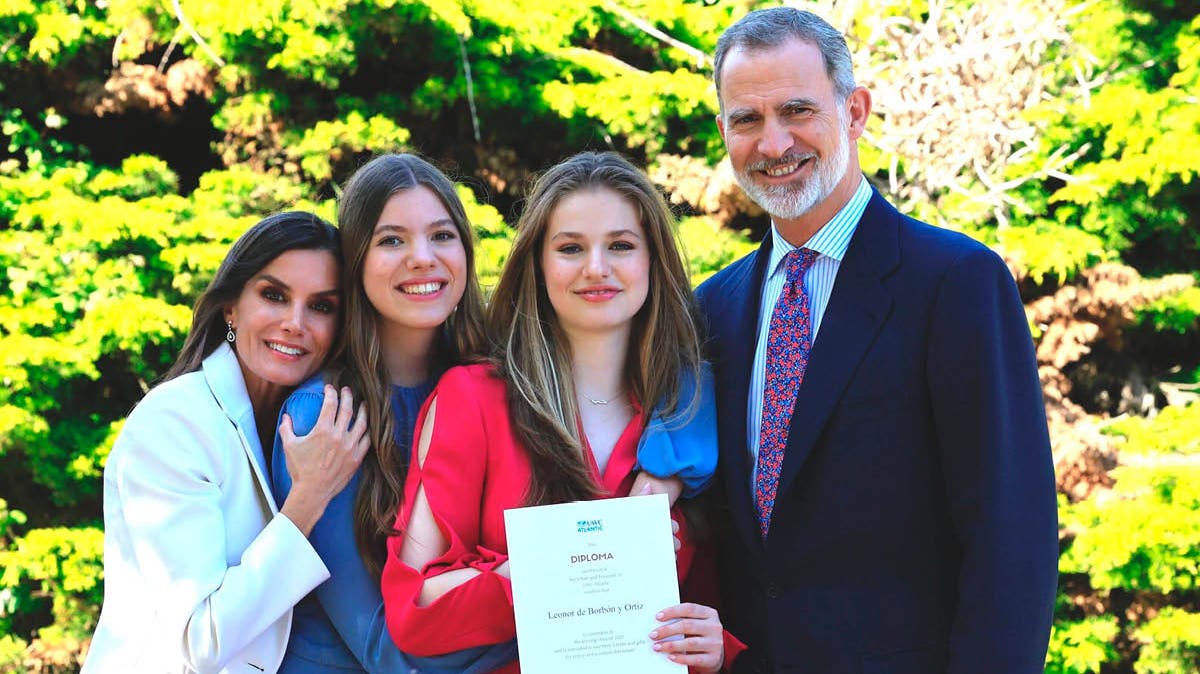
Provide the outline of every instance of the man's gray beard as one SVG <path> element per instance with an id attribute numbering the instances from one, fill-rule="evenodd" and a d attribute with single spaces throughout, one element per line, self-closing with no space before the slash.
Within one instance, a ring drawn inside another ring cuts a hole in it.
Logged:
<path id="1" fill-rule="evenodd" d="M 775 219 L 796 220 L 829 197 L 848 168 L 849 154 L 848 123 L 839 124 L 838 142 L 831 155 L 826 158 L 813 157 L 815 164 L 811 178 L 800 182 L 767 186 L 759 185 L 749 172 L 734 170 L 736 180 L 749 197 Z"/>

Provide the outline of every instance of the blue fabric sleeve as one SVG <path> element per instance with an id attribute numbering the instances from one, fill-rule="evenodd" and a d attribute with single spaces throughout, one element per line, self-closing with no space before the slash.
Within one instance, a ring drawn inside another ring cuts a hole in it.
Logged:
<path id="1" fill-rule="evenodd" d="M 359 481 L 357 473 L 346 488 L 333 498 L 309 536 L 309 540 L 331 573 L 331 577 L 313 591 L 317 600 L 343 643 L 365 671 L 376 674 L 416 671 L 431 674 L 482 674 L 499 668 L 517 658 L 516 640 L 508 643 L 470 649 L 435 657 L 416 657 L 399 652 L 388 634 L 379 583 L 372 578 L 358 553 L 353 526 L 353 512 Z M 323 383 L 317 378 L 306 383 L 289 397 L 281 412 L 291 416 L 296 435 L 306 435 L 315 426 L 323 399 Z M 277 434 L 272 459 L 272 489 L 277 503 L 282 504 L 291 487 L 280 439 Z"/>
<path id="2" fill-rule="evenodd" d="M 698 404 L 693 411 L 684 408 L 669 418 L 663 418 L 661 404 L 656 406 L 638 445 L 638 467 L 650 474 L 660 478 L 679 477 L 684 485 L 683 497 L 693 497 L 704 491 L 711 482 L 717 463 L 717 433 L 715 396 L 711 368 L 708 363 L 702 363 L 700 383 L 695 382 L 689 373 L 680 382 L 680 398 L 684 403 L 691 400 L 698 385 L 699 389 Z"/>

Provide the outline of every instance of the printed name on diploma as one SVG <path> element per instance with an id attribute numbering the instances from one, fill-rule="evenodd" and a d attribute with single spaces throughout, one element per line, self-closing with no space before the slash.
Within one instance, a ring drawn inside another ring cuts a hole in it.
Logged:
<path id="1" fill-rule="evenodd" d="M 547 619 L 554 620 L 565 618 L 587 617 L 599 615 L 613 614 L 619 615 L 625 612 L 638 611 L 643 611 L 646 607 L 645 603 L 631 602 L 621 606 L 608 606 L 586 607 L 572 610 L 556 611 L 547 611 Z"/>

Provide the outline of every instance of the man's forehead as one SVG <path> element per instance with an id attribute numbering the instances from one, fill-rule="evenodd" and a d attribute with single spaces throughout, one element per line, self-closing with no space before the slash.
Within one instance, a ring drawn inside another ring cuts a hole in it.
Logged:
<path id="1" fill-rule="evenodd" d="M 822 55 L 816 46 L 798 39 L 794 39 L 782 44 L 770 47 L 739 48 L 730 51 L 723 65 L 719 94 L 727 106 L 732 103 L 731 99 L 745 97 L 754 99 L 768 98 L 777 102 L 794 97 L 806 98 L 832 87 Z"/>

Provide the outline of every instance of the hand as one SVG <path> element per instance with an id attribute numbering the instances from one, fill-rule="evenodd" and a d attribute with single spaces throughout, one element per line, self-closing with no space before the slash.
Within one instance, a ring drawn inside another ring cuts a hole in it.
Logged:
<path id="1" fill-rule="evenodd" d="M 670 621 L 652 631 L 649 636 L 655 642 L 652 647 L 656 651 L 666 654 L 671 661 L 686 665 L 702 673 L 720 672 L 724 659 L 723 628 L 716 610 L 706 606 L 689 603 L 683 603 L 664 609 L 655 616 L 660 621 Z"/>
<path id="2" fill-rule="evenodd" d="M 630 491 L 630 495 L 639 496 L 661 493 L 668 495 L 670 505 L 673 506 L 683 491 L 683 482 L 679 477 L 659 478 L 640 470 Z"/>
<path id="3" fill-rule="evenodd" d="M 679 535 L 679 531 L 680 529 L 678 521 L 672 519 L 671 522 L 673 543 L 675 552 L 678 553 L 682 546 L 682 542 Z"/>
<path id="4" fill-rule="evenodd" d="M 320 517 L 329 501 L 344 488 L 355 472 L 369 447 L 365 409 L 361 404 L 355 415 L 353 397 L 348 387 L 343 387 L 339 395 L 331 385 L 324 388 L 324 398 L 316 424 L 306 436 L 295 436 L 290 416 L 285 414 L 279 428 L 279 433 L 286 459 L 286 466 L 293 485 L 281 511 L 286 515 L 307 535 Z"/>

